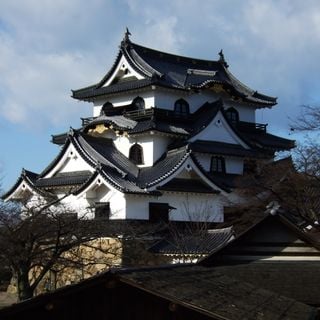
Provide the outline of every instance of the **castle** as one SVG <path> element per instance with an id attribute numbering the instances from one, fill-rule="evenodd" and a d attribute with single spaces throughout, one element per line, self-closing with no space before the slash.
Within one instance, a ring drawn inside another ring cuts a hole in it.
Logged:
<path id="1" fill-rule="evenodd" d="M 291 149 L 294 145 L 293 141 L 267 133 L 267 124 L 256 123 L 255 114 L 257 109 L 273 107 L 277 103 L 276 98 L 265 95 L 251 89 L 239 81 L 230 71 L 222 50 L 217 61 L 201 60 L 158 51 L 133 43 L 127 30 L 122 41 L 113 66 L 99 82 L 90 86 L 72 91 L 72 98 L 93 103 L 93 117 L 82 119 L 82 127 L 52 137 L 52 142 L 61 147 L 59 155 L 39 174 L 24 169 L 13 187 L 2 197 L 6 200 L 29 201 L 59 196 L 80 215 L 85 214 L 92 219 L 106 218 L 123 220 L 176 221 L 199 221 L 222 222 L 224 218 L 224 207 L 244 200 L 237 191 L 237 179 L 255 168 L 258 162 L 272 162 L 276 151 Z"/>

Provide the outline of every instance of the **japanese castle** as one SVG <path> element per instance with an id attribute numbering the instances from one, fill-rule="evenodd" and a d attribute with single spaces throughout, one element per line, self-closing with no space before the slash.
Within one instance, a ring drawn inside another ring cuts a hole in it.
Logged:
<path id="1" fill-rule="evenodd" d="M 255 114 L 257 109 L 273 107 L 277 103 L 276 98 L 262 94 L 246 86 L 231 73 L 221 50 L 217 61 L 196 59 L 154 50 L 131 42 L 128 30 L 122 41 L 113 65 L 101 80 L 92 85 L 72 91 L 72 98 L 94 104 L 92 117 L 82 119 L 82 127 L 52 137 L 52 142 L 60 147 L 59 155 L 39 174 L 24 169 L 14 186 L 2 197 L 6 200 L 27 201 L 67 196 L 62 201 L 77 211 L 78 215 L 87 214 L 89 219 L 104 218 L 123 220 L 176 221 L 199 221 L 224 222 L 224 207 L 244 201 L 238 191 L 237 180 L 255 168 L 259 162 L 272 162 L 276 151 L 288 150 L 294 146 L 294 142 L 268 133 L 265 124 L 256 123 Z"/>

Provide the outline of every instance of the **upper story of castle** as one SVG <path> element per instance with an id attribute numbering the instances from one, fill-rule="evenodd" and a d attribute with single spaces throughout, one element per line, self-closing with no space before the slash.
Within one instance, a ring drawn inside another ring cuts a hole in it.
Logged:
<path id="1" fill-rule="evenodd" d="M 87 87 L 72 91 L 72 97 L 79 100 L 93 102 L 93 118 L 103 114 L 108 115 L 119 113 L 146 110 L 157 108 L 172 111 L 184 117 L 190 113 L 195 113 L 205 102 L 212 102 L 222 97 L 226 109 L 232 107 L 236 109 L 240 121 L 255 122 L 255 109 L 260 108 L 271 107 L 276 104 L 276 98 L 262 94 L 248 87 L 242 83 L 230 72 L 222 51 L 220 51 L 218 60 L 204 60 L 171 54 L 144 47 L 134 43 L 129 38 L 130 33 L 127 31 L 120 45 L 119 51 L 112 67 L 99 82 Z"/>

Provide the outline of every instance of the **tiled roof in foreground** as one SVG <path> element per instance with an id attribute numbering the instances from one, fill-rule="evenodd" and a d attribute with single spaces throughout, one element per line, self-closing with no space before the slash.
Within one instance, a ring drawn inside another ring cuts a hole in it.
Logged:
<path id="1" fill-rule="evenodd" d="M 101 315 L 108 315 L 109 320 L 122 319 L 128 319 L 155 320 L 175 318 L 180 319 L 190 319 L 241 320 L 245 319 L 274 320 L 317 320 L 317 309 L 292 299 L 237 279 L 237 275 L 228 276 L 212 268 L 207 268 L 196 266 L 186 265 L 151 268 L 113 270 L 83 281 L 25 301 L 4 309 L 0 310 L 0 317 L 4 320 L 14 320 L 23 318 L 38 319 L 44 319 L 48 318 L 65 320 L 82 318 L 96 320 L 101 319 Z"/>

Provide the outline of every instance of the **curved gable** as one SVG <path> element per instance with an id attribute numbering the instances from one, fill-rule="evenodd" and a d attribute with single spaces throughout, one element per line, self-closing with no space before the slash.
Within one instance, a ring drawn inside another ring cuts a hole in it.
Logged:
<path id="1" fill-rule="evenodd" d="M 190 142 L 193 142 L 197 140 L 212 141 L 221 142 L 230 144 L 239 145 L 246 149 L 251 149 L 248 145 L 234 130 L 225 117 L 225 115 L 219 110 L 215 116 L 214 116 L 209 124 L 196 134 L 189 139 Z"/>
<path id="2" fill-rule="evenodd" d="M 113 71 L 109 74 L 108 78 L 104 79 L 104 83 L 100 87 L 105 87 L 110 85 L 124 81 L 133 80 L 138 80 L 145 79 L 145 76 L 134 69 L 131 64 L 124 55 L 121 55 L 121 57 L 115 67 Z"/>
<path id="3" fill-rule="evenodd" d="M 23 169 L 22 172 L 13 187 L 1 197 L 4 201 L 19 200 L 27 199 L 33 195 L 45 196 L 48 195 L 47 193 L 42 191 L 35 186 L 34 183 L 38 176 L 38 174 Z"/>

